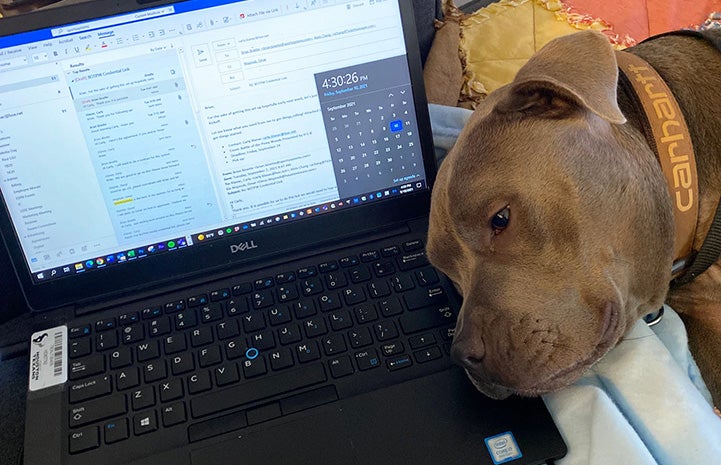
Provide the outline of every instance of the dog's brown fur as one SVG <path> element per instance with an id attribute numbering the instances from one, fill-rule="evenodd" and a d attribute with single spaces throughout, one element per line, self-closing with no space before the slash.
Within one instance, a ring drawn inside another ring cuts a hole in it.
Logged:
<path id="1" fill-rule="evenodd" d="M 584 32 L 556 39 L 543 48 L 520 71 L 512 83 L 491 94 L 475 112 L 440 169 L 433 193 L 428 248 L 429 260 L 453 280 L 464 297 L 452 350 L 480 391 L 497 398 L 511 394 L 536 395 L 561 388 L 579 378 L 585 370 L 611 349 L 640 317 L 658 309 L 668 296 L 674 232 L 670 197 L 659 164 L 641 132 L 640 117 L 625 94 L 617 92 L 617 67 L 613 51 L 603 34 Z M 699 248 L 721 195 L 721 55 L 711 44 L 691 37 L 668 36 L 649 41 L 630 50 L 650 62 L 673 89 L 691 131 L 698 163 L 701 213 L 694 248 Z M 711 270 L 669 297 L 670 304 L 685 317 L 694 354 L 717 401 L 721 392 L 721 264 L 716 264 Z M 490 219 L 508 205 L 511 217 L 507 228 L 493 229 Z"/>

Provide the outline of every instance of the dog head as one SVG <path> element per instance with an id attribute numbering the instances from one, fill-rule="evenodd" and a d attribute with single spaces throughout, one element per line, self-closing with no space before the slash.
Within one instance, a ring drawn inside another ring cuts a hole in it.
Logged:
<path id="1" fill-rule="evenodd" d="M 572 382 L 616 344 L 638 318 L 662 306 L 670 278 L 673 226 L 670 197 L 654 156 L 641 134 L 627 124 L 617 102 L 617 67 L 613 51 L 603 34 L 584 32 L 554 40 L 535 55 L 519 72 L 513 82 L 491 94 L 472 116 L 440 168 L 433 192 L 427 250 L 430 261 L 452 279 L 463 298 L 451 353 L 479 390 L 496 399 L 515 394 L 532 396 L 556 390 Z"/>

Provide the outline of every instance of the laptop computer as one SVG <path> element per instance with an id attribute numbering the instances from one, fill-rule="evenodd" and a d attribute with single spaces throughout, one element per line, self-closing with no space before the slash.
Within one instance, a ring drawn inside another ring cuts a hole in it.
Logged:
<path id="1" fill-rule="evenodd" d="M 490 400 L 477 393 L 448 357 L 459 300 L 446 278 L 432 268 L 423 253 L 430 193 L 435 167 L 411 6 L 409 0 L 195 0 L 151 4 L 124 0 L 96 2 L 0 21 L 0 185 L 3 201 L 0 228 L 38 327 L 31 340 L 24 463 L 29 464 L 390 464 L 537 464 L 564 456 L 566 447 L 541 399 Z"/>

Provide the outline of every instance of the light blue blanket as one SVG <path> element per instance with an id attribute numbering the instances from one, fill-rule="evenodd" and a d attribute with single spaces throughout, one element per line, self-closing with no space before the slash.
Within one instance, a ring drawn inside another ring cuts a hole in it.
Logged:
<path id="1" fill-rule="evenodd" d="M 558 465 L 721 465 L 721 419 L 714 414 L 708 391 L 688 350 L 686 330 L 679 316 L 669 307 L 665 307 L 665 315 L 660 323 L 650 328 L 642 321 L 637 322 L 624 339 L 576 383 L 558 392 L 543 397 L 568 446 L 570 452 Z M 431 120 L 437 156 L 441 159 L 453 145 L 471 112 L 463 109 L 430 105 Z"/>

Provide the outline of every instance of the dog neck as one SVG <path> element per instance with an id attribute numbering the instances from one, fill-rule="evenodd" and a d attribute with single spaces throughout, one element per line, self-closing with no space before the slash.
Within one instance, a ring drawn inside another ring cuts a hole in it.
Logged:
<path id="1" fill-rule="evenodd" d="M 628 52 L 618 51 L 616 55 L 619 71 L 619 83 L 634 102 L 641 116 L 641 128 L 662 168 L 672 200 L 675 224 L 674 258 L 672 274 L 675 278 L 686 270 L 693 258 L 694 252 L 692 247 L 698 221 L 699 202 L 698 177 L 694 152 L 690 134 L 680 107 L 666 83 L 650 64 L 641 58 Z"/>

